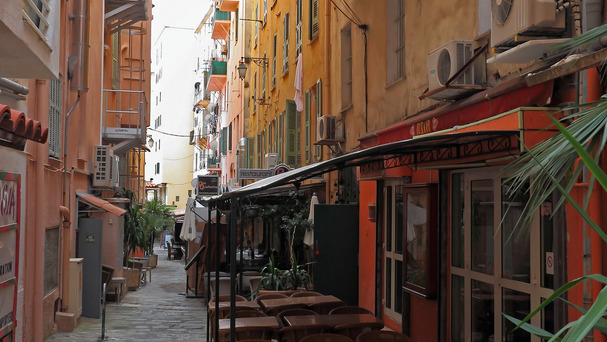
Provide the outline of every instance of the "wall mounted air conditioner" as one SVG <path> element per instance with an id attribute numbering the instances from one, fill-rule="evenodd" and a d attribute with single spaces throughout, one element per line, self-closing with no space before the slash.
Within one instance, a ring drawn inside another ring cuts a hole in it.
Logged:
<path id="1" fill-rule="evenodd" d="M 269 169 L 273 168 L 277 165 L 277 161 L 278 157 L 277 153 L 266 153 L 265 156 L 264 163 L 264 167 L 265 169 Z"/>
<path id="2" fill-rule="evenodd" d="M 429 92 L 445 86 L 447 81 L 470 60 L 473 55 L 473 42 L 469 41 L 453 40 L 429 53 L 428 57 L 429 73 Z M 474 69 L 471 65 L 457 78 L 450 83 L 451 86 L 457 86 L 474 85 Z"/>
<path id="3" fill-rule="evenodd" d="M 323 115 L 317 119 L 317 124 L 316 128 L 317 134 L 317 141 L 331 140 L 335 140 L 336 117 L 328 115 Z"/>
<path id="4" fill-rule="evenodd" d="M 114 155 L 111 147 L 107 145 L 95 145 L 93 183 L 93 187 L 111 188 L 118 187 L 119 173 L 119 157 Z"/>
<path id="5" fill-rule="evenodd" d="M 503 49 L 517 45 L 535 37 L 562 36 L 565 30 L 565 11 L 556 12 L 555 0 L 491 0 L 492 21 L 491 22 L 491 44 L 498 49 Z"/>

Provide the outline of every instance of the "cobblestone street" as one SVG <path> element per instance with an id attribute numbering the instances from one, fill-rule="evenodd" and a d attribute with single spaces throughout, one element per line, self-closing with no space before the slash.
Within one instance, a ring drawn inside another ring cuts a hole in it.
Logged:
<path id="1" fill-rule="evenodd" d="M 206 312 L 203 298 L 186 298 L 185 293 L 186 274 L 184 270 L 184 261 L 167 261 L 167 251 L 156 248 L 155 252 L 159 255 L 157 267 L 152 270 L 152 281 L 135 291 L 129 291 L 120 303 L 108 302 L 106 310 L 106 325 L 105 340 L 110 341 L 206 341 Z M 46 341 L 61 342 L 82 342 L 97 341 L 101 340 L 102 320 L 82 317 L 80 324 L 73 332 L 57 332 Z"/>

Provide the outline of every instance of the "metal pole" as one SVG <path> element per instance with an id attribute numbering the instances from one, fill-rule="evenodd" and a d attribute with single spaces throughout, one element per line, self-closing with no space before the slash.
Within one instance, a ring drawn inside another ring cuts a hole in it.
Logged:
<path id="1" fill-rule="evenodd" d="M 232 199 L 230 205 L 230 212 L 229 216 L 230 220 L 229 224 L 230 240 L 230 310 L 230 342 L 235 342 L 235 323 L 236 309 L 235 304 L 236 286 L 236 242 L 237 220 L 237 204 L 236 199 Z"/>
<path id="2" fill-rule="evenodd" d="M 103 287 L 102 308 L 102 322 L 101 337 L 100 341 L 105 341 L 105 326 L 106 306 L 106 283 L 103 283 Z"/>

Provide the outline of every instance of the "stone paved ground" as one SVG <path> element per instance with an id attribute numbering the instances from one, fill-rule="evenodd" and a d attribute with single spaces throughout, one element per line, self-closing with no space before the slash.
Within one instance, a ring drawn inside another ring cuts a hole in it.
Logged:
<path id="1" fill-rule="evenodd" d="M 203 299 L 197 298 L 188 298 L 184 297 L 186 275 L 184 269 L 184 261 L 167 261 L 167 251 L 157 249 L 155 253 L 159 255 L 158 265 L 152 272 L 152 282 L 135 291 L 129 291 L 120 303 L 108 302 L 106 312 L 106 327 L 105 340 L 110 341 L 206 341 L 206 310 Z M 87 342 L 99 341 L 101 337 L 101 319 L 93 319 L 82 316 L 80 325 L 72 332 L 58 332 L 46 340 L 50 342 Z"/>

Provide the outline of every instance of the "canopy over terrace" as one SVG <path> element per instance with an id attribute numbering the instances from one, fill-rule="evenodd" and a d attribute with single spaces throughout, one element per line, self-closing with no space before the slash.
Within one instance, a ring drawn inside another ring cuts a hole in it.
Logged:
<path id="1" fill-rule="evenodd" d="M 235 260 L 237 219 L 241 210 L 239 200 L 248 196 L 255 196 L 276 187 L 291 185 L 298 187 L 304 180 L 349 167 L 361 166 L 361 172 L 371 173 L 377 170 L 405 166 L 414 167 L 419 166 L 438 167 L 452 161 L 458 161 L 458 166 L 464 166 L 468 163 L 489 163 L 492 159 L 507 156 L 514 156 L 521 152 L 519 141 L 521 130 L 503 130 L 501 131 L 480 131 L 442 134 L 409 139 L 380 145 L 342 155 L 322 162 L 308 165 L 264 179 L 219 196 L 203 198 L 199 201 L 207 203 L 210 209 L 216 209 L 217 215 L 227 214 L 229 218 L 229 252 L 232 256 L 229 260 Z M 230 266 L 231 283 L 230 338 L 234 342 L 235 325 L 236 263 L 231 261 Z M 219 293 L 219 283 L 217 279 L 215 293 Z M 219 317 L 215 319 L 217 330 Z M 219 271 L 215 274 L 219 278 Z M 219 270 L 218 264 L 215 270 Z"/>

